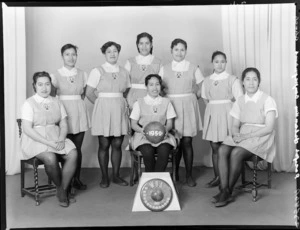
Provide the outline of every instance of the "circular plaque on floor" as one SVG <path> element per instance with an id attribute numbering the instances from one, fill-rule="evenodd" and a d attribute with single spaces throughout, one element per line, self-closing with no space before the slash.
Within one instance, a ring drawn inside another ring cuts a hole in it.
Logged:
<path id="1" fill-rule="evenodd" d="M 144 184 L 141 189 L 140 194 L 141 200 L 144 206 L 150 210 L 153 211 L 162 211 L 168 207 L 172 200 L 172 189 L 168 183 L 162 179 L 154 178 L 144 183 Z"/>

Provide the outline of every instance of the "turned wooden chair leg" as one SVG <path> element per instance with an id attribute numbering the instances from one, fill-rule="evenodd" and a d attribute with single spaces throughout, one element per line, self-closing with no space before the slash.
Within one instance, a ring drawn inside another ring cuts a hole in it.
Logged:
<path id="1" fill-rule="evenodd" d="M 134 175 L 135 171 L 134 173 L 135 169 L 134 171 L 135 168 L 134 157 L 132 152 L 130 152 L 131 158 L 131 165 L 130 180 L 130 186 L 133 186 L 134 184 Z"/>
<path id="2" fill-rule="evenodd" d="M 176 152 L 174 152 L 172 156 L 172 178 L 174 184 L 176 181 Z"/>
<path id="3" fill-rule="evenodd" d="M 268 163 L 268 189 L 272 188 L 271 187 L 271 183 L 272 171 L 271 172 L 272 168 L 271 169 L 272 164 L 270 163 Z"/>
<path id="4" fill-rule="evenodd" d="M 23 191 L 25 184 L 25 164 L 23 160 L 21 160 L 21 197 L 24 197 L 25 195 L 25 193 Z"/>
<path id="5" fill-rule="evenodd" d="M 38 178 L 38 165 L 39 164 L 35 163 L 33 165 L 34 170 L 34 174 L 35 188 L 35 197 L 36 205 L 37 207 L 40 203 L 39 198 L 39 193 Z"/>
<path id="6" fill-rule="evenodd" d="M 253 163 L 253 186 L 252 191 L 253 201 L 256 202 L 257 196 L 257 181 L 256 183 L 257 177 L 257 164 L 258 162 L 256 157 Z"/>
<path id="7" fill-rule="evenodd" d="M 142 158 L 140 157 L 138 157 L 138 181 L 141 176 L 142 174 L 141 166 L 142 162 Z"/>

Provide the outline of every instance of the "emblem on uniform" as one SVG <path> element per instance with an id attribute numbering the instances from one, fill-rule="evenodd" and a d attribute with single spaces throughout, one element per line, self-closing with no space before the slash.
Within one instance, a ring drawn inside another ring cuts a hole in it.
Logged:
<path id="1" fill-rule="evenodd" d="M 217 86 L 219 82 L 220 81 L 214 81 L 214 85 Z"/>
<path id="2" fill-rule="evenodd" d="M 75 81 L 75 77 L 73 76 L 69 76 L 71 77 L 68 77 L 69 82 L 73 84 Z"/>
<path id="3" fill-rule="evenodd" d="M 112 78 L 113 76 L 114 80 L 117 78 L 117 74 L 116 73 L 112 73 Z"/>
<path id="4" fill-rule="evenodd" d="M 158 108 L 154 106 L 153 108 L 153 112 L 156 113 L 157 113 Z"/>
<path id="5" fill-rule="evenodd" d="M 147 65 L 140 65 L 140 67 L 141 71 L 145 72 L 147 69 Z"/>
<path id="6" fill-rule="evenodd" d="M 50 108 L 49 104 L 45 104 L 47 103 L 43 104 L 44 109 L 48 111 Z"/>
<path id="7" fill-rule="evenodd" d="M 177 78 L 181 78 L 182 76 L 182 72 L 176 72 L 176 74 Z"/>

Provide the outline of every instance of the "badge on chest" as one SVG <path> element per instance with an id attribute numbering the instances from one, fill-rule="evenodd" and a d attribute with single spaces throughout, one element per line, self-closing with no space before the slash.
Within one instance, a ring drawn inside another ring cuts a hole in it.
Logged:
<path id="1" fill-rule="evenodd" d="M 147 70 L 147 65 L 139 65 L 141 71 L 144 72 Z"/>
<path id="2" fill-rule="evenodd" d="M 182 78 L 183 74 L 183 72 L 175 72 L 175 76 L 178 78 Z"/>

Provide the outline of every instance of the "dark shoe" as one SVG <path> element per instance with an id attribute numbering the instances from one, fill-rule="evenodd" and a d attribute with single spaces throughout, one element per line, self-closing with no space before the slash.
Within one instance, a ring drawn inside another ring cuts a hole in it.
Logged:
<path id="1" fill-rule="evenodd" d="M 215 207 L 221 207 L 226 206 L 231 200 L 232 202 L 232 197 L 228 189 L 224 189 L 226 190 L 222 190 L 218 201 L 215 203 Z"/>
<path id="2" fill-rule="evenodd" d="M 189 187 L 195 187 L 196 185 L 196 183 L 192 177 L 191 176 L 187 178 L 186 177 L 186 182 Z"/>
<path id="3" fill-rule="evenodd" d="M 220 191 L 218 194 L 212 197 L 210 201 L 213 203 L 215 203 L 219 200 L 221 193 Z"/>
<path id="4" fill-rule="evenodd" d="M 77 178 L 74 179 L 73 187 L 78 190 L 86 190 L 87 189 L 87 185 L 84 184 Z"/>
<path id="5" fill-rule="evenodd" d="M 220 182 L 220 180 L 218 176 L 216 177 L 211 181 L 207 183 L 205 187 L 207 188 L 211 188 L 214 187 L 219 186 Z"/>
<path id="6" fill-rule="evenodd" d="M 113 177 L 113 183 L 117 184 L 121 186 L 128 186 L 128 182 L 119 177 Z"/>
<path id="7" fill-rule="evenodd" d="M 109 187 L 109 181 L 107 180 L 102 179 L 99 185 L 100 185 L 101 188 L 105 188 Z"/>

